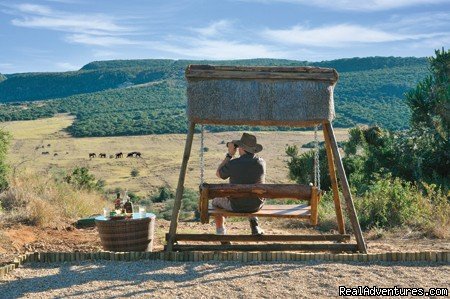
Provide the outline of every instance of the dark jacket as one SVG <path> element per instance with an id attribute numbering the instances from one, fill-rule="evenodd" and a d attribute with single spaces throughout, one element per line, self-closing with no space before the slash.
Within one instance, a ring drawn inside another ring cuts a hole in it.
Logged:
<path id="1" fill-rule="evenodd" d="M 229 179 L 230 184 L 251 184 L 264 183 L 265 179 L 266 165 L 263 159 L 253 154 L 247 153 L 238 158 L 230 160 L 219 169 L 219 174 L 222 179 Z M 259 197 L 245 198 L 234 198 L 230 197 L 231 206 L 235 212 L 256 212 L 263 206 L 264 199 Z"/>

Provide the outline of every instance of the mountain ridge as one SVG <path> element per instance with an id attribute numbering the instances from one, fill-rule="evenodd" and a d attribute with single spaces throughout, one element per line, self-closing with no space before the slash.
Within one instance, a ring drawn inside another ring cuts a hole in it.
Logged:
<path id="1" fill-rule="evenodd" d="M 312 63 L 290 60 L 263 59 L 211 61 L 207 60 L 196 61 L 186 60 L 117 60 L 92 62 L 83 66 L 82 70 L 62 73 L 28 73 L 6 75 L 7 79 L 0 83 L 0 102 L 10 102 L 0 108 L 0 121 L 25 120 L 52 116 L 58 113 L 69 113 L 77 117 L 68 130 L 73 136 L 101 136 L 134 135 L 168 133 L 184 133 L 186 129 L 186 117 L 184 112 L 186 107 L 186 83 L 183 72 L 189 63 L 225 65 L 260 65 L 297 66 L 304 65 L 337 68 L 340 78 L 334 90 L 336 115 L 335 127 L 350 127 L 357 124 L 378 125 L 389 129 L 398 130 L 406 129 L 409 125 L 410 111 L 404 99 L 404 93 L 417 85 L 428 73 L 428 66 L 426 58 L 369 57 L 336 60 Z M 231 129 L 223 127 L 209 128 L 216 131 Z M 259 129 L 251 127 L 241 127 L 238 129 Z M 274 130 L 287 128 L 269 128 Z"/>

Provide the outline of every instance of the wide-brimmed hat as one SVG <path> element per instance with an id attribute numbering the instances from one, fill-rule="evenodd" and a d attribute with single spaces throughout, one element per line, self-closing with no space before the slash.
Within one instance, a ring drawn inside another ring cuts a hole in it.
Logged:
<path id="1" fill-rule="evenodd" d="M 257 153 L 263 150 L 263 146 L 262 145 L 257 143 L 257 141 L 256 136 L 247 133 L 243 133 L 243 134 L 240 140 L 233 140 L 232 142 L 240 147 L 246 151 L 250 153 Z"/>

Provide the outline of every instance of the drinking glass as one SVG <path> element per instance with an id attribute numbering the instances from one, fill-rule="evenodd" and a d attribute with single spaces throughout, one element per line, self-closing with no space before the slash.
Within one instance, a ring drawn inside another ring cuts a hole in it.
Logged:
<path id="1" fill-rule="evenodd" d="M 139 213 L 141 217 L 145 217 L 146 215 L 146 210 L 144 206 L 139 206 Z"/>
<path id="2" fill-rule="evenodd" d="M 108 207 L 104 207 L 103 210 L 103 216 L 106 218 L 110 217 L 110 209 Z"/>

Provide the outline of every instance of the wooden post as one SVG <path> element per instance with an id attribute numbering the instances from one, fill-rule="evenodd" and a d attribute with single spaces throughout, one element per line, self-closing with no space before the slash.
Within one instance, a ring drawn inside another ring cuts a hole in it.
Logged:
<path id="1" fill-rule="evenodd" d="M 167 250 L 168 252 L 173 250 L 174 239 L 176 232 L 181 204 L 182 197 L 184 189 L 184 184 L 187 166 L 190 155 L 192 144 L 195 126 L 195 122 L 190 122 L 189 125 L 183 158 L 178 182 L 174 204 L 171 220 L 169 232 L 169 239 L 167 245 Z"/>
<path id="2" fill-rule="evenodd" d="M 339 191 L 337 179 L 334 164 L 334 159 L 331 147 L 331 143 L 327 129 L 324 123 L 322 126 L 324 135 L 325 145 L 328 163 L 330 178 L 332 189 L 336 215 L 337 218 L 338 230 L 340 234 L 345 234 L 345 227 L 339 195 Z"/>
<path id="3" fill-rule="evenodd" d="M 317 187 L 313 186 L 311 192 L 311 198 L 310 205 L 311 209 L 310 211 L 311 215 L 310 222 L 311 225 L 316 226 L 318 223 L 318 203 L 319 199 L 318 192 L 319 192 Z"/>
<path id="4" fill-rule="evenodd" d="M 209 206 L 209 188 L 206 186 L 201 186 L 200 191 L 200 216 L 201 222 L 202 224 L 206 224 L 209 223 L 208 204 Z"/>
<path id="5" fill-rule="evenodd" d="M 362 233 L 356 212 L 350 190 L 346 175 L 344 169 L 339 151 L 331 123 L 327 122 L 323 124 L 327 134 L 331 142 L 331 146 L 333 154 L 335 158 L 335 162 L 341 185 L 344 198 L 346 202 L 347 212 L 350 219 L 354 234 L 357 241 L 358 249 L 361 253 L 367 253 L 367 248 Z"/>

